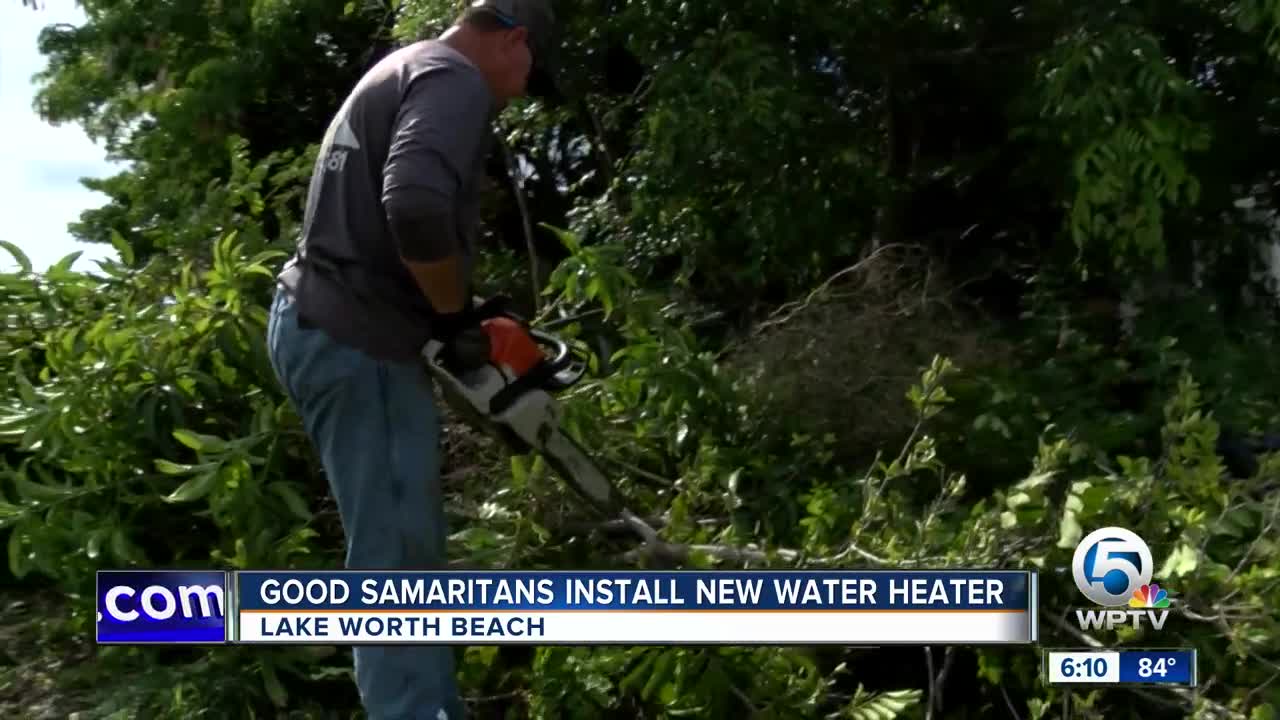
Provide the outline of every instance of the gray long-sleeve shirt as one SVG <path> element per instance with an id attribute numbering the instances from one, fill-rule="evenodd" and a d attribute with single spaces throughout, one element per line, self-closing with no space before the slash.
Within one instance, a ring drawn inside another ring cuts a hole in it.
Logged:
<path id="1" fill-rule="evenodd" d="M 434 39 L 402 47 L 379 62 L 361 79 L 331 123 L 322 144 L 312 176 L 297 257 L 289 263 L 302 269 L 301 275 L 286 268 L 280 281 L 294 293 L 300 315 L 338 340 L 384 360 L 413 362 L 430 335 L 432 308 L 401 259 L 434 260 L 456 251 L 464 257 L 468 275 L 474 258 L 474 233 L 478 220 L 479 185 L 491 139 L 489 129 L 494 110 L 492 94 L 477 68 L 458 52 Z"/>

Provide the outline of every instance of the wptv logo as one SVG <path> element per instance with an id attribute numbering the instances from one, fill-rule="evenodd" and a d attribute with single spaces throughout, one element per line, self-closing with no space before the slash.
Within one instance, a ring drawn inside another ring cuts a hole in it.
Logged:
<path id="1" fill-rule="evenodd" d="M 1077 621 L 1081 630 L 1102 629 L 1112 630 L 1118 626 L 1130 625 L 1136 629 L 1148 625 L 1156 630 L 1161 630 L 1169 615 L 1168 592 L 1152 582 L 1153 566 L 1151 551 L 1144 540 L 1129 530 L 1116 527 L 1106 527 L 1090 533 L 1076 546 L 1072 566 L 1075 585 L 1085 597 L 1105 610 L 1076 610 Z"/>

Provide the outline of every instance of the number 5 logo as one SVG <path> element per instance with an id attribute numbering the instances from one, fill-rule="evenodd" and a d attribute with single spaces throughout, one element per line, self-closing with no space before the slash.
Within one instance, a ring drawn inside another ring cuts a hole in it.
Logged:
<path id="1" fill-rule="evenodd" d="M 1075 583 L 1082 594 L 1098 606 L 1124 606 L 1134 591 L 1150 582 L 1153 569 L 1151 552 L 1145 541 L 1131 531 L 1116 527 L 1108 527 L 1091 532 L 1076 546 L 1072 566 Z"/>

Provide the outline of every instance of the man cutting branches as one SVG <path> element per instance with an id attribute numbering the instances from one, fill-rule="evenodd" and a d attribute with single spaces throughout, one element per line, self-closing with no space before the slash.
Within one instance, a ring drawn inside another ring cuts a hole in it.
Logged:
<path id="1" fill-rule="evenodd" d="M 298 251 L 282 271 L 269 322 L 268 341 L 273 368 L 319 454 L 338 506 L 346 538 L 346 567 L 354 569 L 426 569 L 444 564 L 446 532 L 440 480 L 440 420 L 420 353 L 429 338 L 444 343 L 448 360 L 461 370 L 488 360 L 489 342 L 470 303 L 480 181 L 489 147 L 491 119 L 510 101 L 550 78 L 554 20 L 549 0 L 477 0 L 444 35 L 394 51 L 364 75 L 331 122 L 313 172 Z M 464 716 L 456 688 L 452 650 L 448 647 L 390 646 L 355 649 L 356 682 L 371 720 L 409 719 L 456 720 Z"/>

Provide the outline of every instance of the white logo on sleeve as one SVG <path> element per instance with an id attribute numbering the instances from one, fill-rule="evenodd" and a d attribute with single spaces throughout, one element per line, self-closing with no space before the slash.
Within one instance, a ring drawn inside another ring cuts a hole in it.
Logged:
<path id="1" fill-rule="evenodd" d="M 351 151 L 357 151 L 361 148 L 359 142 L 351 128 L 347 118 L 344 116 L 333 131 L 329 152 L 326 158 L 325 166 L 327 171 L 339 172 L 343 170 L 348 156 Z"/>
<path id="2" fill-rule="evenodd" d="M 345 116 L 338 126 L 334 134 L 333 145 L 359 150 L 360 146 L 359 142 L 351 128 L 348 120 Z"/>

